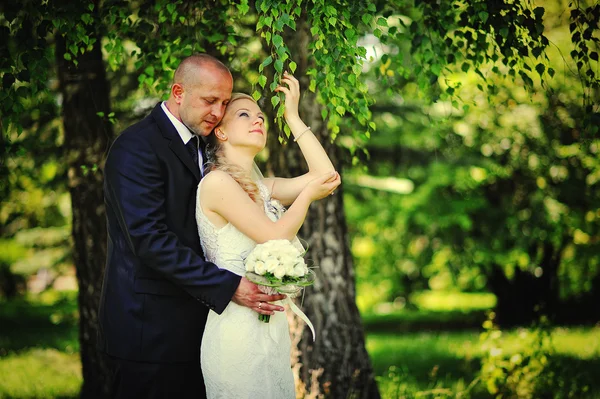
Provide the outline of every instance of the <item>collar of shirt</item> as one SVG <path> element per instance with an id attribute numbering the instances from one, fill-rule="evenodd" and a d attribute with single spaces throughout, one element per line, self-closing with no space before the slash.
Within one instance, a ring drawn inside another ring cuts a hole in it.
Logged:
<path id="1" fill-rule="evenodd" d="M 161 107 L 165 113 L 176 129 L 185 146 L 190 141 L 193 136 L 189 129 L 170 112 L 166 106 L 166 102 L 161 102 Z M 199 164 L 200 170 L 203 175 L 204 172 L 204 161 L 202 152 L 198 148 L 199 158 Z M 204 138 L 200 137 L 201 141 Z"/>
<path id="2" fill-rule="evenodd" d="M 176 129 L 185 146 L 193 136 L 187 127 L 170 112 L 166 106 L 166 102 L 163 101 L 161 104 L 161 107 L 165 113 Z"/>

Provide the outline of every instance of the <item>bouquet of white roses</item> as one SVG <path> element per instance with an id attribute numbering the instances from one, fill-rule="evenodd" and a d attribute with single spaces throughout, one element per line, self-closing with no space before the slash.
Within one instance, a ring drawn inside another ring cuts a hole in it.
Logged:
<path id="1" fill-rule="evenodd" d="M 313 284 L 315 275 L 307 266 L 303 257 L 306 251 L 302 252 L 289 240 L 282 239 L 280 240 L 271 240 L 257 245 L 245 260 L 246 277 L 251 281 L 259 285 L 260 289 L 267 294 L 282 293 L 286 294 L 290 297 L 296 297 L 303 287 Z M 293 311 L 306 321 L 312 330 L 312 326 L 306 317 L 292 302 L 288 301 Z M 265 322 L 269 322 L 270 316 L 260 314 L 259 319 Z"/>

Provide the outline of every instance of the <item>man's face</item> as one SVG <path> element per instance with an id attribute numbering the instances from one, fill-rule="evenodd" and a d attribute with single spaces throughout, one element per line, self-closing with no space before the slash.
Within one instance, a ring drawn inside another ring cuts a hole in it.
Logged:
<path id="1" fill-rule="evenodd" d="M 199 136 L 207 136 L 220 121 L 223 117 L 226 106 L 230 99 L 233 86 L 233 82 L 230 74 L 217 68 L 208 66 L 204 68 L 199 74 L 194 84 L 184 87 L 184 91 L 179 109 L 179 115 L 183 123 L 195 134 Z"/>

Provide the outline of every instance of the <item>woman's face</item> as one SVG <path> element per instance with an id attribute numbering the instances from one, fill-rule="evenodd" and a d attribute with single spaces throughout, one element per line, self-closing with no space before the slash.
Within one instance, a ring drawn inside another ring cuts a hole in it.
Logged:
<path id="1" fill-rule="evenodd" d="M 228 105 L 222 124 L 216 129 L 219 134 L 219 130 L 226 136 L 229 144 L 235 147 L 252 147 L 261 150 L 265 147 L 267 137 L 264 122 L 264 116 L 257 104 L 251 100 L 247 99 L 240 99 L 234 101 Z M 217 134 L 218 138 L 221 135 Z"/>

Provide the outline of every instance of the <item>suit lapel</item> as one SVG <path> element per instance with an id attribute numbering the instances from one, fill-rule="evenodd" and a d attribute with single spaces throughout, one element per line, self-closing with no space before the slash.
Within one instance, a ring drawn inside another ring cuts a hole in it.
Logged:
<path id="1" fill-rule="evenodd" d="M 162 109 L 160 102 L 153 110 L 151 114 L 157 123 L 164 137 L 169 140 L 169 147 L 175 154 L 181 162 L 185 164 L 192 174 L 196 177 L 197 181 L 200 181 L 201 177 L 198 165 L 194 165 L 194 162 L 187 150 L 177 131 Z"/>

